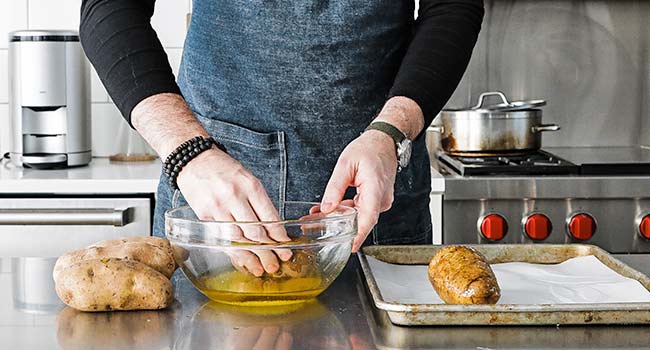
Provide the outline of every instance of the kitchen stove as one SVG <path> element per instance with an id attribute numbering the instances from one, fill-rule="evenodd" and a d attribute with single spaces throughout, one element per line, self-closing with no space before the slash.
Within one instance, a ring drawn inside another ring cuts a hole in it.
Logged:
<path id="1" fill-rule="evenodd" d="M 570 175 L 579 173 L 579 167 L 563 159 L 544 151 L 538 151 L 534 153 L 526 155 L 509 155 L 505 154 L 501 155 L 485 156 L 455 156 L 444 153 L 438 155 L 439 160 L 446 164 L 461 175 L 500 175 L 504 174 L 519 175 Z"/>
<path id="2" fill-rule="evenodd" d="M 442 244 L 478 243 L 582 243 L 593 244 L 613 253 L 650 253 L 650 149 L 639 147 L 618 147 L 614 148 L 550 148 L 528 156 L 460 157 L 440 153 L 432 165 L 445 177 L 445 190 L 442 207 Z"/>

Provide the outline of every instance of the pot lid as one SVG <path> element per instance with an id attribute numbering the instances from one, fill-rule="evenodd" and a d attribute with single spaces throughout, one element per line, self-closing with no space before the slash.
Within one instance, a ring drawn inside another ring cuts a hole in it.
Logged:
<path id="1" fill-rule="evenodd" d="M 502 112 L 511 111 L 526 110 L 546 105 L 546 100 L 532 100 L 512 101 L 508 101 L 504 93 L 499 91 L 493 92 L 485 92 L 480 95 L 477 104 L 471 108 L 472 110 L 495 111 Z M 485 102 L 486 98 L 492 96 L 496 96 L 500 97 L 501 101 L 500 103 L 492 104 L 488 104 Z"/>

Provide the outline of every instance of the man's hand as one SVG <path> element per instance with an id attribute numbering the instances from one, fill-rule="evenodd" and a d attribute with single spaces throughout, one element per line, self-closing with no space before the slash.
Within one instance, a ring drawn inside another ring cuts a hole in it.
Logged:
<path id="1" fill-rule="evenodd" d="M 182 169 L 177 181 L 179 188 L 190 206 L 201 220 L 233 222 L 277 221 L 281 218 L 260 181 L 237 161 L 221 151 L 212 149 L 202 153 L 192 160 Z M 268 250 L 256 250 L 241 249 L 230 251 L 233 263 L 236 267 L 243 268 L 259 278 L 264 272 L 275 273 L 280 267 L 277 257 L 286 262 L 292 257 L 291 251 L 286 249 Z M 262 243 L 285 242 L 291 240 L 281 225 L 223 225 L 226 230 L 227 238 L 237 242 L 257 242 Z"/>
<path id="2" fill-rule="evenodd" d="M 348 187 L 356 187 L 357 193 L 353 202 L 358 212 L 358 232 L 353 245 L 353 252 L 357 251 L 363 243 L 368 234 L 378 221 L 379 214 L 390 209 L 394 198 L 394 186 L 397 167 L 396 145 L 391 137 L 379 130 L 368 130 L 350 143 L 341 154 L 331 176 L 322 199 L 320 210 L 325 213 L 333 211 L 341 202 Z M 423 128 L 424 119 L 420 107 L 413 101 L 404 97 L 393 97 L 386 104 L 379 115 L 375 120 L 387 122 L 395 126 L 407 135 L 410 139 L 414 139 Z"/>
<path id="3" fill-rule="evenodd" d="M 237 161 L 225 153 L 213 147 L 194 158 L 182 169 L 176 181 L 181 192 L 198 217 L 203 220 L 226 221 L 275 221 L 280 219 L 278 213 L 259 180 Z M 181 143 L 195 136 L 209 136 L 198 121 L 181 96 L 173 94 L 160 94 L 149 97 L 138 104 L 132 112 L 132 120 L 135 127 L 163 159 Z M 287 250 L 242 250 L 232 250 L 231 258 L 236 267 L 245 269 L 258 277 L 265 272 L 275 273 L 279 268 L 278 256 L 283 262 L 291 258 L 291 252 Z M 228 238 L 235 241 L 268 243 L 276 241 L 290 241 L 282 226 L 269 225 L 265 226 L 237 225 L 228 225 Z"/>
<path id="4" fill-rule="evenodd" d="M 336 208 L 342 200 L 348 186 L 357 187 L 357 194 L 354 199 L 354 206 L 358 211 L 358 234 L 354 241 L 353 251 L 356 252 L 378 220 L 379 214 L 390 209 L 393 199 L 393 190 L 397 167 L 397 159 L 395 155 L 395 145 L 391 137 L 379 131 L 371 130 L 364 133 L 348 145 L 341 154 L 326 188 L 321 205 L 321 212 L 330 212 Z"/>

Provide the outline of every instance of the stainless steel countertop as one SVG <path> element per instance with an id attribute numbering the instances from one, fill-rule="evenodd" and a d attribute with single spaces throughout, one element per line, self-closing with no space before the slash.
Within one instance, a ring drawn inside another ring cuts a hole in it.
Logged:
<path id="1" fill-rule="evenodd" d="M 81 313 L 55 304 L 50 311 L 42 311 L 38 314 L 20 309 L 27 307 L 15 301 L 34 291 L 20 289 L 24 282 L 18 271 L 17 260 L 0 259 L 0 340 L 2 348 L 19 350 L 27 349 L 251 349 L 257 344 L 259 349 L 417 349 L 443 348 L 448 349 L 488 349 L 501 348 L 524 349 L 565 349 L 610 348 L 637 349 L 650 347 L 650 326 L 532 327 L 400 327 L 392 325 L 384 314 L 375 309 L 369 302 L 360 279 L 358 260 L 353 255 L 342 274 L 329 289 L 314 302 L 294 310 L 286 310 L 278 314 L 258 309 L 247 311 L 210 302 L 190 285 L 188 280 L 178 271 L 172 278 L 176 287 L 175 302 L 170 309 L 161 311 L 98 313 Z M 646 273 L 650 273 L 650 254 L 618 257 Z"/>

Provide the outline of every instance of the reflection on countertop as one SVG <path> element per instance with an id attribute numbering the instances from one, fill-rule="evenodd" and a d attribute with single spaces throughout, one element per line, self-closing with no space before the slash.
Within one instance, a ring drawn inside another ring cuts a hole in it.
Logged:
<path id="1" fill-rule="evenodd" d="M 0 259 L 0 343 L 7 349 L 196 349 L 258 349 L 422 349 L 533 348 L 537 349 L 580 348 L 612 348 L 633 349 L 646 348 L 650 342 L 650 326 L 472 327 L 401 327 L 392 325 L 385 314 L 374 308 L 362 282 L 357 258 L 352 256 L 344 271 L 329 289 L 313 302 L 281 308 L 240 308 L 211 302 L 197 291 L 179 271 L 172 278 L 176 287 L 174 304 L 168 310 L 97 313 L 83 313 L 63 306 L 57 301 L 50 300 L 51 306 L 45 308 L 48 292 L 34 296 L 41 302 L 36 311 L 23 308 L 24 304 L 16 303 L 16 297 L 25 296 L 21 289 L 31 282 L 23 276 L 28 269 L 40 269 L 45 279 L 47 260 L 26 267 L 19 259 Z M 616 256 L 644 273 L 650 273 L 650 255 Z"/>
<path id="2" fill-rule="evenodd" d="M 38 306 L 42 311 L 35 313 L 25 309 L 15 302 L 17 296 L 23 295 L 23 283 L 14 283 L 24 275 L 17 266 L 25 264 L 22 258 L 0 259 L 0 344 L 9 349 L 163 349 L 167 348 L 178 349 L 232 348 L 243 349 L 373 349 L 363 314 L 354 294 L 353 273 L 356 268 L 356 259 L 350 259 L 351 264 L 329 290 L 316 300 L 303 304 L 266 308 L 244 308 L 219 304 L 210 301 L 196 290 L 179 270 L 172 278 L 175 288 L 175 301 L 169 309 L 158 311 L 144 311 L 85 313 L 64 306 L 56 299 L 50 301 L 50 307 Z M 46 283 L 41 283 L 44 295 L 52 291 L 51 270 L 40 276 Z M 40 259 L 44 267 L 55 259 Z"/>
<path id="3" fill-rule="evenodd" d="M 219 348 L 234 349 L 352 349 L 344 326 L 335 313 L 318 300 L 303 304 L 264 308 L 246 308 L 224 305 L 212 302 L 207 302 L 195 312 L 187 323 L 183 325 L 175 344 L 179 349 Z"/>

